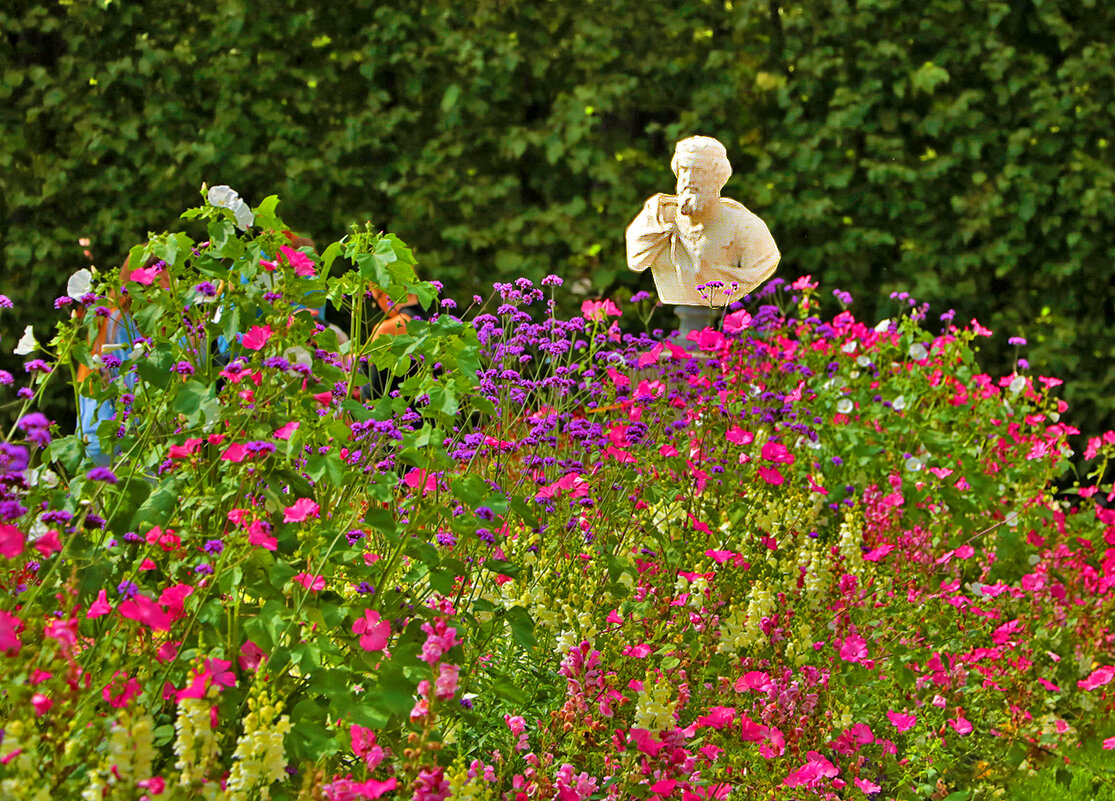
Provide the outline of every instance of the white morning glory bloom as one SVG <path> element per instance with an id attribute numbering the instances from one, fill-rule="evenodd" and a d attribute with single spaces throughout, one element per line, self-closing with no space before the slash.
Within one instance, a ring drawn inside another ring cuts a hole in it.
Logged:
<path id="1" fill-rule="evenodd" d="M 13 353 L 21 356 L 30 354 L 40 347 L 34 335 L 32 325 L 27 325 L 21 339 L 19 340 Z"/>
<path id="2" fill-rule="evenodd" d="M 1013 394 L 1017 394 L 1025 388 L 1026 384 L 1026 380 L 1024 376 L 1016 375 L 1010 383 L 1008 389 Z"/>
<path id="3" fill-rule="evenodd" d="M 80 298 L 91 291 L 92 279 L 92 272 L 88 269 L 82 268 L 71 275 L 68 280 L 66 292 L 67 296 L 76 300 Z"/>
<path id="4" fill-rule="evenodd" d="M 836 411 L 841 414 L 846 414 L 852 411 L 853 407 L 853 404 L 851 400 L 847 398 L 843 398 L 836 404 Z"/>
<path id="5" fill-rule="evenodd" d="M 207 198 L 210 204 L 217 207 L 226 208 L 232 211 L 236 219 L 237 226 L 245 230 L 254 223 L 254 214 L 248 206 L 240 197 L 238 193 L 226 185 L 219 185 L 210 188 L 207 194 Z"/>
<path id="6" fill-rule="evenodd" d="M 889 318 L 881 320 L 875 327 L 874 330 L 877 333 L 886 333 L 889 331 L 891 324 L 891 320 Z"/>
<path id="7" fill-rule="evenodd" d="M 903 395 L 900 395 L 894 399 L 892 403 L 892 408 L 897 411 L 901 411 L 905 408 L 906 404 L 905 399 Z"/>
<path id="8" fill-rule="evenodd" d="M 908 353 L 909 358 L 915 361 L 920 361 L 928 357 L 928 349 L 923 344 L 914 342 L 909 348 Z"/>
<path id="9" fill-rule="evenodd" d="M 908 471 L 914 472 L 918 472 L 924 467 L 924 463 L 916 457 L 911 457 L 905 461 L 905 466 Z"/>

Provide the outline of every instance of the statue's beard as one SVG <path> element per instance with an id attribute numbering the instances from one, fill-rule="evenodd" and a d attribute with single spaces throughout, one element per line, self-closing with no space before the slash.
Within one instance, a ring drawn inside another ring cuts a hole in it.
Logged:
<path id="1" fill-rule="evenodd" d="M 703 212 L 708 206 L 710 199 L 710 193 L 694 186 L 688 186 L 678 188 L 679 212 L 684 215 L 689 216 Z"/>

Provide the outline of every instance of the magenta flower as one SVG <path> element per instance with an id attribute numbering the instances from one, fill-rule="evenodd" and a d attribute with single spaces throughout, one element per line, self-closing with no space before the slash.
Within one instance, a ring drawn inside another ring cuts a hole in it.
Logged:
<path id="1" fill-rule="evenodd" d="M 325 580 L 323 576 L 319 575 L 314 575 L 303 572 L 296 575 L 292 580 L 302 585 L 306 589 L 312 591 L 319 591 L 325 589 Z"/>
<path id="2" fill-rule="evenodd" d="M 9 524 L 0 524 L 0 555 L 9 559 L 13 559 L 19 556 L 23 551 L 25 539 L 23 533 L 17 528 Z"/>
<path id="3" fill-rule="evenodd" d="M 313 261 L 308 255 L 287 246 L 281 246 L 279 250 L 280 259 L 284 258 L 294 269 L 296 275 L 303 277 L 311 277 L 315 275 L 315 266 Z"/>
<path id="4" fill-rule="evenodd" d="M 913 727 L 916 723 L 917 719 L 916 715 L 897 712 L 895 711 L 888 711 L 886 714 L 888 719 L 900 732 L 904 732 Z"/>
<path id="5" fill-rule="evenodd" d="M 22 621 L 14 615 L 0 609 L 0 652 L 13 656 L 19 654 L 21 643 L 18 633 L 23 627 Z"/>
<path id="6" fill-rule="evenodd" d="M 308 498 L 300 498 L 291 506 L 285 508 L 284 522 L 288 523 L 293 522 L 302 522 L 311 517 L 315 518 L 319 517 L 319 504 Z"/>
<path id="7" fill-rule="evenodd" d="M 359 641 L 362 648 L 367 651 L 380 651 L 385 648 L 391 631 L 390 621 L 381 620 L 378 612 L 371 610 L 365 610 L 364 616 L 353 623 L 352 630 L 354 634 L 360 635 Z"/>
<path id="8" fill-rule="evenodd" d="M 262 349 L 270 337 L 272 333 L 270 326 L 252 326 L 247 333 L 243 335 L 242 342 L 243 346 L 247 349 L 255 351 Z"/>

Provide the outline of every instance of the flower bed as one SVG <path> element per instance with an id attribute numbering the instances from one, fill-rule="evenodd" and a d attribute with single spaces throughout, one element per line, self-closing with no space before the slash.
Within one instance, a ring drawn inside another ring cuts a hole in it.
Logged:
<path id="1" fill-rule="evenodd" d="M 1051 481 L 1065 471 L 1070 435 L 1052 380 L 1021 370 L 998 380 L 979 372 L 973 350 L 988 330 L 943 316 L 941 333 L 931 333 L 924 305 L 872 326 L 846 311 L 822 319 L 815 283 L 776 284 L 688 344 L 622 332 L 615 319 L 646 314 L 647 306 L 588 302 L 573 320 L 554 316 L 558 278 L 505 285 L 462 310 L 414 275 L 411 253 L 393 236 L 360 230 L 316 253 L 287 247 L 272 197 L 254 210 L 207 205 L 184 215 L 207 228 L 208 242 L 166 233 L 133 250 L 126 271 L 97 276 L 59 304 L 73 312 L 18 383 L 0 375 L 24 410 L 0 452 L 2 726 L 0 792 L 5 798 L 616 798 L 967 798 L 969 791 L 1000 786 L 1022 765 L 1064 764 L 1110 782 L 1104 749 L 1115 748 L 1111 690 L 1115 687 L 1115 516 L 1098 484 L 1115 449 L 1115 433 L 1088 442 L 1096 473 L 1065 502 L 1050 495 Z M 92 449 L 33 410 L 47 381 L 71 379 L 93 415 Z M 401 336 L 372 338 L 369 281 L 401 303 L 414 294 L 429 311 Z M 348 339 L 312 316 L 325 298 L 345 310 Z M 108 349 L 95 346 L 106 319 L 131 331 Z M 34 331 L 20 348 L 35 357 Z"/>

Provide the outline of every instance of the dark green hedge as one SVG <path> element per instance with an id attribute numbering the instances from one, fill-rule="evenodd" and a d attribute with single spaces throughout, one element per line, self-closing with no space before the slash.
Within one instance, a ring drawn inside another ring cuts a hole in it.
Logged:
<path id="1" fill-rule="evenodd" d="M 1115 422 L 1107 397 L 1115 382 L 1115 298 L 1108 277 L 1115 253 L 1115 168 L 1112 163 L 1115 6 L 1090 0 L 924 0 L 666 2 L 646 0 L 352 2 L 71 0 L 64 4 L 9 0 L 0 9 L 0 277 L 0 289 L 20 303 L 19 325 L 48 317 L 68 273 L 84 264 L 77 238 L 91 235 L 96 264 L 109 266 L 150 229 L 166 229 L 171 211 L 191 204 L 202 182 L 231 184 L 250 202 L 278 193 L 287 222 L 312 235 L 335 238 L 350 222 L 370 219 L 413 245 L 427 274 L 464 296 L 501 278 L 557 272 L 569 279 L 590 278 L 597 291 L 644 285 L 624 269 L 622 231 L 646 196 L 673 186 L 668 164 L 673 141 L 692 132 L 717 136 L 727 144 L 736 172 L 725 190 L 766 218 L 784 253 L 783 276 L 807 273 L 854 293 L 863 314 L 887 314 L 896 289 L 1030 340 L 1028 355 L 1036 371 L 1065 377 L 1076 420 L 1090 429 Z M 6 368 L 18 321 L 9 313 L 0 316 Z M 984 353 L 989 368 L 1008 369 L 1013 351 Z"/>

